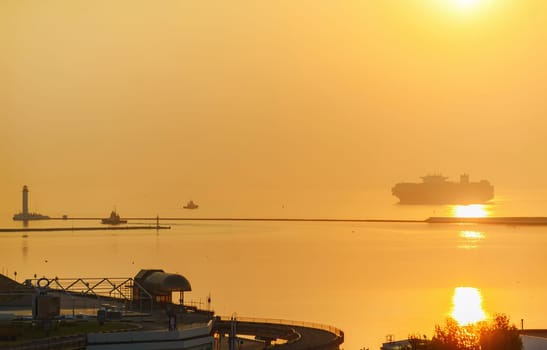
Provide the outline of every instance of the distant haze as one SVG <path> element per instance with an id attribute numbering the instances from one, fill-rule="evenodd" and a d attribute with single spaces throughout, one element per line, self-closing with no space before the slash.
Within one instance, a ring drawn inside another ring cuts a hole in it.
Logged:
<path id="1" fill-rule="evenodd" d="M 0 215 L 11 216 L 20 206 L 20 189 L 27 183 L 31 192 L 31 208 L 47 213 L 71 210 L 80 214 L 106 214 L 115 206 L 155 212 L 181 206 L 191 198 L 204 207 L 212 203 L 229 215 L 232 207 L 281 208 L 286 200 L 314 204 L 348 194 L 357 203 L 364 190 L 383 190 L 390 201 L 390 188 L 396 181 L 415 181 L 427 173 L 441 173 L 457 180 L 460 173 L 469 172 L 472 180 L 489 179 L 498 191 L 521 186 L 547 188 L 545 157 L 547 146 L 547 1 L 485 1 L 470 9 L 456 8 L 449 0 L 305 1 L 35 1 L 4 0 L 0 4 Z"/>

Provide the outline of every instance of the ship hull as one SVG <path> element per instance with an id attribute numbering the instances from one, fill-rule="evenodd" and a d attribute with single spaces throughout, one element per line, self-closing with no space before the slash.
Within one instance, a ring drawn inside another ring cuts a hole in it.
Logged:
<path id="1" fill-rule="evenodd" d="M 127 222 L 127 220 L 116 220 L 106 219 L 102 219 L 101 222 L 103 224 L 117 225 L 122 224 L 126 224 Z"/>
<path id="2" fill-rule="evenodd" d="M 489 201 L 493 198 L 494 194 L 493 186 L 486 182 L 472 183 L 463 184 L 459 183 L 398 183 L 392 190 L 392 194 L 398 198 L 401 204 L 481 204 Z"/>

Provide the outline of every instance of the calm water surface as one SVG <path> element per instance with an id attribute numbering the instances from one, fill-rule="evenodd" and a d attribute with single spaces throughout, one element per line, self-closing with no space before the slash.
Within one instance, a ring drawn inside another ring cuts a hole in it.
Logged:
<path id="1" fill-rule="evenodd" d="M 345 349 L 378 348 L 389 333 L 400 339 L 416 333 L 431 335 L 435 324 L 442 323 L 451 311 L 454 292 L 457 287 L 477 287 L 483 299 L 482 307 L 487 314 L 506 313 L 516 325 L 523 319 L 527 328 L 545 328 L 544 316 L 547 309 L 547 281 L 545 277 L 547 237 L 547 227 L 518 227 L 504 226 L 409 223 L 226 222 L 176 221 L 164 223 L 171 225 L 172 230 L 52 232 L 0 233 L 0 271 L 13 277 L 16 270 L 19 282 L 34 275 L 52 277 L 132 277 L 142 268 L 159 268 L 184 275 L 191 283 L 193 289 L 185 299 L 204 303 L 210 293 L 213 307 L 217 314 L 286 319 L 328 324 L 344 329 L 346 336 Z M 456 209 L 452 207 L 404 207 L 390 205 L 388 210 L 369 209 L 374 217 L 423 219 L 433 215 L 450 215 Z M 481 209 L 491 215 L 522 215 L 520 204 L 499 202 Z M 95 222 L 49 221 L 31 224 L 31 226 L 100 226 Z M 0 226 L 17 226 L 8 217 Z"/>

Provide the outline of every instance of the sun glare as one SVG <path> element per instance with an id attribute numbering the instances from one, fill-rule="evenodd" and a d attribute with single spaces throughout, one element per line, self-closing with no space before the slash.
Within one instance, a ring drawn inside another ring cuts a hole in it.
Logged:
<path id="1" fill-rule="evenodd" d="M 452 0 L 458 7 L 463 8 L 469 8 L 474 6 L 478 4 L 479 0 Z"/>
<path id="2" fill-rule="evenodd" d="M 458 323 L 461 326 L 482 321 L 486 319 L 486 314 L 482 307 L 482 297 L 479 289 L 470 287 L 459 287 L 455 289 L 453 297 L 453 307 L 451 315 Z"/>
<path id="3" fill-rule="evenodd" d="M 458 205 L 453 208 L 453 213 L 455 217 L 462 218 L 472 218 L 487 217 L 488 213 L 484 205 L 476 204 L 471 205 Z"/>
<path id="4" fill-rule="evenodd" d="M 467 15 L 477 14 L 483 10 L 491 7 L 493 0 L 437 0 L 440 5 L 453 14 L 462 15 L 469 16 Z"/>

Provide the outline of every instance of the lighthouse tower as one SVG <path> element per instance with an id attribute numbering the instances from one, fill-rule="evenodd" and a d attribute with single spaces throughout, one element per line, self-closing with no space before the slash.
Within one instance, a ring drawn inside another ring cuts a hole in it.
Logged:
<path id="1" fill-rule="evenodd" d="M 33 213 L 29 212 L 28 198 L 28 194 L 29 192 L 28 188 L 25 184 L 23 187 L 22 194 L 22 210 L 20 213 L 16 214 L 13 216 L 13 220 L 17 220 L 27 222 L 25 221 L 32 220 L 45 220 L 50 218 L 46 215 L 42 215 L 37 213 Z"/>
<path id="2" fill-rule="evenodd" d="M 22 211 L 23 217 L 28 217 L 29 212 L 28 209 L 28 188 L 25 184 L 23 187 L 22 194 Z"/>

